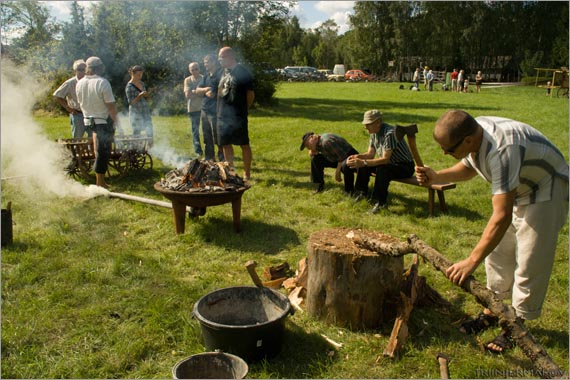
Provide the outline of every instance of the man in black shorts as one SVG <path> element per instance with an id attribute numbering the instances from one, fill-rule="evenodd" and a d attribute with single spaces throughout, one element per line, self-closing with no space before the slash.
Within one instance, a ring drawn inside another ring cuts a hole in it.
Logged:
<path id="1" fill-rule="evenodd" d="M 239 145 L 242 151 L 244 166 L 244 172 L 243 177 L 245 181 L 249 181 L 251 169 L 252 155 L 248 133 L 248 109 L 254 102 L 253 79 L 249 71 L 240 64 L 237 63 L 235 52 L 229 47 L 224 47 L 219 51 L 218 58 L 221 66 L 225 71 L 218 88 L 218 101 L 217 110 L 219 143 L 222 147 L 226 161 L 233 167 L 234 152 L 233 145 Z"/>

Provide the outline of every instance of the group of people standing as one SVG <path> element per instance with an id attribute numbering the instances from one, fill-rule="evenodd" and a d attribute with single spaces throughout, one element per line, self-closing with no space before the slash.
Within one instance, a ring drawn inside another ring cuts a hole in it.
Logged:
<path id="1" fill-rule="evenodd" d="M 469 92 L 469 76 L 465 74 L 464 70 L 454 69 L 450 76 L 451 82 L 451 91 L 454 92 L 465 92 L 465 93 Z M 481 87 L 483 80 L 483 76 L 481 71 L 478 71 L 475 77 L 476 92 L 478 93 L 481 91 Z"/>
<path id="2" fill-rule="evenodd" d="M 424 66 L 423 74 L 418 66 L 414 72 L 412 81 L 414 82 L 414 89 L 419 90 L 422 73 L 423 75 L 423 84 L 424 90 L 433 91 L 433 85 L 435 78 L 435 74 L 428 66 Z M 453 71 L 450 75 L 451 85 L 451 92 L 469 92 L 469 84 L 470 80 L 469 77 L 464 70 L 453 69 Z M 476 92 L 480 92 L 483 79 L 482 71 L 478 71 L 475 77 Z"/>
<path id="3" fill-rule="evenodd" d="M 201 76 L 199 64 L 193 61 L 189 66 L 190 76 L 184 79 L 184 91 L 191 123 L 193 145 L 196 155 L 204 155 L 200 141 L 199 128 L 201 123 L 204 140 L 205 158 L 209 160 L 215 160 L 215 150 L 214 145 L 218 147 L 217 160 L 226 161 L 233 167 L 234 154 L 233 145 L 239 145 L 242 149 L 244 168 L 244 180 L 249 181 L 251 173 L 252 151 L 249 143 L 248 120 L 248 111 L 254 101 L 253 78 L 251 74 L 245 67 L 238 63 L 233 48 L 225 47 L 220 50 L 217 58 L 213 53 L 204 57 L 204 66 L 208 72 Z M 53 94 L 55 101 L 69 112 L 73 139 L 79 139 L 85 136 L 94 140 L 96 185 L 107 188 L 104 176 L 108 168 L 113 138 L 116 130 L 122 133 L 115 98 L 109 81 L 103 77 L 105 66 L 100 58 L 92 56 L 85 61 L 79 59 L 73 63 L 74 76 L 63 83 Z M 144 71 L 142 66 L 136 65 L 129 68 L 130 79 L 125 88 L 126 97 L 129 108 L 129 118 L 134 136 L 139 136 L 143 133 L 153 141 L 153 127 L 150 108 L 147 101 L 149 94 L 142 79 Z"/>

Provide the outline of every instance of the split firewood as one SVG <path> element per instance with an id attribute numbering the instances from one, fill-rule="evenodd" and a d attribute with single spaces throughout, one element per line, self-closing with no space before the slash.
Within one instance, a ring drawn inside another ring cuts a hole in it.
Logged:
<path id="1" fill-rule="evenodd" d="M 552 378 L 561 377 L 565 374 L 537 341 L 524 324 L 521 319 L 516 317 L 516 312 L 512 306 L 504 304 L 495 294 L 471 276 L 460 286 L 466 291 L 473 295 L 478 303 L 484 307 L 490 309 L 493 314 L 499 316 L 499 323 L 502 328 L 510 332 L 513 339 L 531 361 L 544 378 Z M 381 254 L 399 256 L 411 253 L 416 253 L 445 275 L 447 270 L 452 264 L 447 258 L 414 235 L 410 235 L 407 242 L 389 243 L 370 238 L 353 230 L 351 237 L 356 244 Z"/>
<path id="2" fill-rule="evenodd" d="M 288 274 L 290 270 L 289 264 L 285 262 L 276 266 L 272 266 L 264 268 L 264 271 L 263 276 L 265 280 L 270 281 L 278 279 L 284 277 L 288 277 Z"/>
<path id="3" fill-rule="evenodd" d="M 279 289 L 287 278 L 286 277 L 282 277 L 277 279 L 263 282 L 263 286 L 274 289 Z"/>
<path id="4" fill-rule="evenodd" d="M 297 287 L 296 280 L 295 276 L 287 279 L 282 284 L 285 289 L 290 292 L 291 291 Z"/>
<path id="5" fill-rule="evenodd" d="M 290 293 L 288 297 L 291 304 L 295 309 L 301 312 L 304 310 L 300 307 L 304 302 L 304 300 L 306 296 L 306 289 L 302 287 L 298 286 L 300 287 L 297 287 Z"/>
<path id="6" fill-rule="evenodd" d="M 298 272 L 296 278 L 296 284 L 303 287 L 307 290 L 308 277 L 308 273 L 307 258 L 305 257 L 298 262 Z"/>
<path id="7" fill-rule="evenodd" d="M 418 256 L 414 255 L 412 264 L 406 274 L 406 279 L 403 286 L 403 290 L 400 294 L 401 298 L 401 302 L 399 303 L 396 317 L 393 329 L 387 345 L 383 354 L 388 357 L 393 358 L 399 355 L 399 353 L 407 340 L 409 335 L 408 330 L 408 322 L 415 302 L 417 297 L 418 279 Z"/>

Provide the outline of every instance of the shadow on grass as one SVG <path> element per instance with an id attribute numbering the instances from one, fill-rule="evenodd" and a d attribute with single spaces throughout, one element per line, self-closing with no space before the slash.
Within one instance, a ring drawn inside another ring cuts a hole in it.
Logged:
<path id="1" fill-rule="evenodd" d="M 299 98 L 292 99 L 286 98 L 284 99 L 279 99 L 279 106 L 268 109 L 258 109 L 254 112 L 256 116 L 266 117 L 275 116 L 280 117 L 309 119 L 336 122 L 351 120 L 357 121 L 362 119 L 362 115 L 365 110 L 372 108 L 376 108 L 384 111 L 395 109 L 409 109 L 410 113 L 402 112 L 387 112 L 388 116 L 386 122 L 390 123 L 403 122 L 417 123 L 426 122 L 433 122 L 433 116 L 421 116 L 416 114 L 418 109 L 453 109 L 458 107 L 458 104 L 452 103 L 428 102 L 415 102 L 407 105 L 399 101 L 375 101 L 373 102 L 341 99 Z M 476 111 L 495 111 L 500 108 L 474 106 L 469 109 L 473 112 Z"/>
<path id="2" fill-rule="evenodd" d="M 330 356 L 329 354 L 335 351 L 320 334 L 314 333 L 308 333 L 294 323 L 290 321 L 286 324 L 284 340 L 282 350 L 277 356 L 268 361 L 250 364 L 251 372 L 260 371 L 266 366 L 266 371 L 270 371 L 273 378 L 291 379 L 314 378 L 319 378 L 326 370 L 326 366 L 333 361 L 338 354 Z"/>
<path id="3" fill-rule="evenodd" d="M 399 210 L 395 207 L 389 208 L 389 213 L 397 215 L 409 215 L 416 210 L 422 210 L 424 211 L 415 215 L 417 217 L 429 217 L 427 194 L 425 200 L 425 201 L 420 200 L 396 193 L 395 191 L 391 191 L 388 199 L 390 204 L 396 205 L 400 204 L 404 206 L 403 210 Z M 485 217 L 482 214 L 475 210 L 466 208 L 453 203 L 450 204 L 446 196 L 447 215 L 458 216 L 462 216 L 469 220 L 477 220 Z M 437 200 L 434 207 L 434 217 L 445 215 L 440 208 L 439 202 Z M 423 189 L 418 189 L 418 191 L 427 193 L 427 191 Z"/>
<path id="4" fill-rule="evenodd" d="M 277 254 L 287 247 L 300 244 L 300 238 L 295 230 L 275 224 L 271 224 L 259 221 L 254 221 L 247 218 L 241 218 L 241 233 L 234 232 L 231 218 L 210 217 L 208 218 L 198 218 L 198 220 L 187 220 L 187 229 L 189 223 L 192 223 L 193 233 L 198 236 L 206 242 L 228 249 L 245 252 L 261 252 L 272 255 Z"/>

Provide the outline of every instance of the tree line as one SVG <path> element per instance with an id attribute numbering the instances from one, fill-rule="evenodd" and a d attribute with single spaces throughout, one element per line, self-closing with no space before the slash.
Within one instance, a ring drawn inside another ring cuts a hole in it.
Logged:
<path id="1" fill-rule="evenodd" d="M 331 19 L 312 29 L 301 29 L 298 17 L 290 15 L 295 2 L 267 1 L 120 1 L 92 3 L 88 17 L 78 2 L 72 2 L 69 20 L 60 23 L 54 20 L 45 4 L 35 1 L 4 1 L 0 4 L 2 55 L 20 64 L 25 64 L 55 87 L 70 75 L 71 65 L 74 60 L 96 54 L 103 60 L 120 105 L 124 100 L 124 86 L 128 80 L 128 67 L 137 64 L 145 68 L 145 81 L 153 96 L 153 108 L 167 114 L 185 112 L 182 79 L 188 75 L 188 63 L 194 61 L 202 62 L 204 55 L 217 52 L 221 46 L 232 46 L 256 75 L 256 100 L 270 102 L 277 85 L 265 74 L 267 68 L 279 68 L 289 65 L 305 65 L 329 69 L 338 63 L 344 63 L 347 68 L 365 68 L 382 77 L 410 80 L 414 68 L 426 65 L 435 70 L 465 69 L 467 74 L 481 70 L 488 78 L 498 80 L 518 80 L 526 76 L 533 76 L 535 67 L 557 68 L 568 65 L 569 10 L 567 1 L 461 1 L 356 1 L 349 31 L 339 36 L 339 26 Z M 47 95 L 38 105 L 49 110 L 55 107 Z"/>

